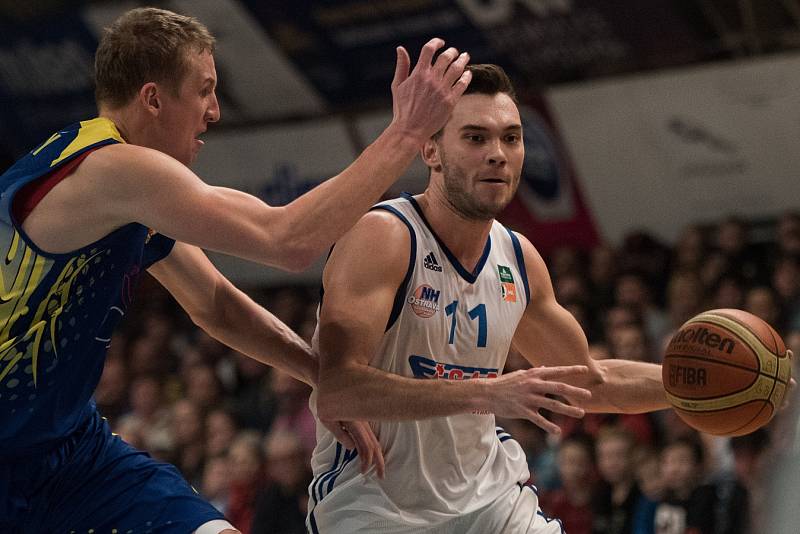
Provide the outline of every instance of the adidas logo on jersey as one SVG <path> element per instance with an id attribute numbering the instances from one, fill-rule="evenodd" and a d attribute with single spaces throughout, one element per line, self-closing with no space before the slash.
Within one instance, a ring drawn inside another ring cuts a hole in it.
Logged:
<path id="1" fill-rule="evenodd" d="M 428 252 L 430 253 L 424 258 L 424 268 L 437 272 L 442 272 L 443 270 L 441 266 L 438 263 L 435 257 L 432 252 Z"/>

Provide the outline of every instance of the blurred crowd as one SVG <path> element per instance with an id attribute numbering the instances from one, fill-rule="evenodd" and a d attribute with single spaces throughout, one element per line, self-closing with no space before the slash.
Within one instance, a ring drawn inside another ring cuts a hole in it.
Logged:
<path id="1" fill-rule="evenodd" d="M 223 512 L 245 534 L 287 534 L 303 532 L 311 477 L 309 461 L 315 442 L 315 424 L 307 403 L 311 388 L 223 346 L 195 327 L 163 289 L 149 277 L 143 279 L 133 310 L 114 337 L 96 398 L 100 411 L 124 439 L 158 458 L 175 464 L 195 488 Z M 639 415 L 588 415 L 580 420 L 556 418 L 563 434 L 551 437 L 526 420 L 498 421 L 525 449 L 544 512 L 561 520 L 568 534 L 759 534 L 768 520 L 770 483 L 780 459 L 796 453 L 793 447 L 797 413 L 789 406 L 766 427 L 748 436 L 724 438 L 698 434 L 682 422 L 671 410 Z M 667 244 L 644 232 L 632 232 L 617 246 L 601 245 L 588 252 L 565 247 L 551 253 L 547 259 L 558 300 L 578 319 L 588 336 L 592 358 L 619 358 L 658 362 L 676 328 L 701 310 L 740 307 L 771 323 L 796 355 L 800 349 L 800 213 L 785 213 L 774 224 L 759 226 L 732 216 L 713 225 L 685 227 L 675 243 Z M 309 341 L 315 327 L 318 286 L 248 290 L 252 297 Z M 511 351 L 506 371 L 530 366 L 523 358 Z"/>

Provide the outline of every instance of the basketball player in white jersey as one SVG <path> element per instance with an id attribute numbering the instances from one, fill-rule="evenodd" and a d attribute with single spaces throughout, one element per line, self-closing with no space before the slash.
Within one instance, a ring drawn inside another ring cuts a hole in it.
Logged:
<path id="1" fill-rule="evenodd" d="M 311 405 L 324 420 L 371 420 L 384 452 L 385 474 L 382 479 L 373 469 L 362 475 L 353 461 L 355 453 L 344 448 L 324 426 L 318 425 L 308 517 L 309 532 L 322 534 L 367 533 L 540 534 L 561 532 L 561 524 L 540 512 L 534 488 L 524 486 L 530 475 L 522 448 L 495 423 L 495 416 L 525 418 L 554 433 L 559 429 L 537 412 L 541 408 L 580 418 L 585 411 L 639 412 L 666 408 L 659 365 L 617 360 L 593 361 L 589 356 L 586 338 L 575 319 L 556 302 L 544 262 L 529 241 L 494 220 L 512 198 L 519 182 L 524 154 L 521 122 L 512 85 L 501 68 L 491 65 L 469 66 L 474 78 L 445 127 L 424 145 L 421 156 L 430 169 L 430 184 L 422 195 L 389 200 L 366 215 L 335 247 L 325 269 L 319 323 L 314 342 L 321 358 L 319 386 Z M 511 344 L 533 364 L 540 367 L 501 375 Z M 548 398 L 547 394 L 558 394 L 570 403 Z"/>

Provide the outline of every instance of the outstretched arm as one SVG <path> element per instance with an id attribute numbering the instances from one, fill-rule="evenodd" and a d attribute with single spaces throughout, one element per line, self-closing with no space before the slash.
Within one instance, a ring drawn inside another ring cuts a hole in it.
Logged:
<path id="1" fill-rule="evenodd" d="M 189 315 L 192 321 L 216 339 L 246 355 L 268 365 L 281 369 L 295 378 L 315 387 L 317 383 L 318 363 L 308 344 L 275 316 L 257 304 L 222 275 L 199 248 L 178 242 L 166 258 L 152 265 L 148 270 L 173 296 Z M 361 422 L 351 422 L 345 431 L 338 421 L 324 420 L 326 426 L 347 448 L 356 448 L 361 459 L 363 472 L 374 462 L 381 476 L 383 471 L 383 457 L 377 441 L 368 424 Z"/>
<path id="2" fill-rule="evenodd" d="M 434 60 L 434 53 L 445 44 L 441 39 L 433 39 L 424 46 L 415 69 L 409 73 L 410 59 L 404 48 L 398 48 L 397 66 L 392 84 L 394 117 L 390 125 L 349 167 L 286 206 L 272 207 L 252 196 L 236 190 L 204 184 L 191 170 L 167 155 L 148 148 L 124 144 L 106 146 L 90 154 L 73 175 L 57 186 L 45 199 L 51 219 L 42 222 L 42 230 L 28 228 L 49 250 L 77 248 L 75 243 L 64 244 L 47 229 L 55 227 L 63 230 L 63 221 L 77 216 L 76 231 L 88 243 L 129 222 L 138 222 L 176 240 L 289 270 L 302 270 L 322 254 L 362 216 L 407 168 L 424 142 L 444 125 L 457 101 L 470 81 L 471 73 L 464 70 L 469 57 L 452 48 L 445 50 Z"/>
<path id="3" fill-rule="evenodd" d="M 584 332 L 573 316 L 556 301 L 550 277 L 543 260 L 530 242 L 520 235 L 531 293 L 531 299 L 513 340 L 514 347 L 533 365 L 586 365 L 590 371 L 576 381 L 566 380 L 571 384 L 589 389 L 592 393 L 591 400 L 582 402 L 572 398 L 575 404 L 593 412 L 636 413 L 668 408 L 661 377 L 661 366 L 656 364 L 614 359 L 594 360 L 589 356 L 588 345 Z"/>
<path id="4" fill-rule="evenodd" d="M 392 373 L 370 366 L 370 362 L 378 350 L 397 290 L 406 273 L 411 246 L 408 231 L 400 221 L 388 213 L 376 211 L 367 214 L 336 246 L 325 269 L 324 280 L 325 291 L 320 317 L 320 372 L 318 405 L 319 415 L 327 419 L 408 420 L 475 412 L 494 413 L 500 416 L 526 418 L 548 430 L 558 432 L 557 428 L 537 413 L 542 408 L 572 416 L 581 416 L 583 411 L 544 396 L 548 394 L 573 395 L 584 399 L 589 393 L 554 380 L 586 372 L 586 367 L 562 367 L 521 371 L 493 379 L 474 379 L 459 381 L 417 379 Z"/>

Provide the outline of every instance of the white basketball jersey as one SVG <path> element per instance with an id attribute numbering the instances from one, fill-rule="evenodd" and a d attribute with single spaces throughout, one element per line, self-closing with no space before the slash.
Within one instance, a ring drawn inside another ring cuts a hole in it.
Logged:
<path id="1" fill-rule="evenodd" d="M 522 448 L 497 426 L 492 414 L 466 414 L 402 422 L 377 422 L 374 427 L 386 458 L 386 477 L 381 481 L 373 471 L 361 476 L 355 451 L 346 451 L 322 425 L 317 424 L 317 443 L 312 460 L 314 478 L 310 487 L 309 524 L 310 532 L 430 532 L 432 528 L 489 505 L 518 483 L 523 483 L 530 477 Z M 392 212 L 405 223 L 411 234 L 411 252 L 408 273 L 399 289 L 383 339 L 370 365 L 399 375 L 421 379 L 460 380 L 497 377 L 502 372 L 515 330 L 527 305 L 529 292 L 521 249 L 517 238 L 498 222 L 494 222 L 481 259 L 472 273 L 466 271 L 433 232 L 413 197 L 407 196 L 380 204 L 376 208 Z M 318 330 L 313 343 L 317 349 Z M 315 395 L 311 398 L 315 414 Z"/>

